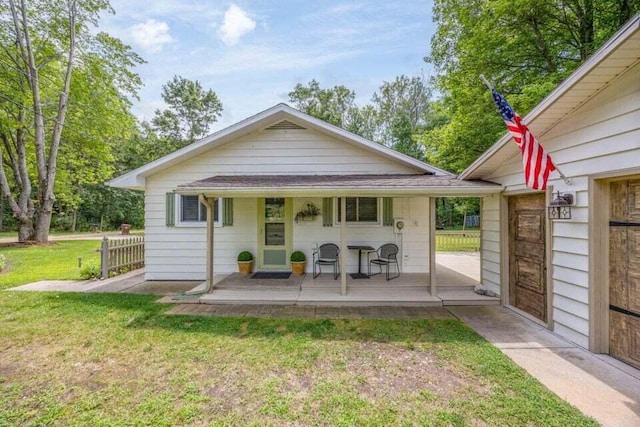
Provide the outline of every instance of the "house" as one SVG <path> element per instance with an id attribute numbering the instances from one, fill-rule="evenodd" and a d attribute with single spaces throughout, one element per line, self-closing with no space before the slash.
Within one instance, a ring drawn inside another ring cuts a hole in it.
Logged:
<path id="1" fill-rule="evenodd" d="M 239 252 L 247 249 L 255 255 L 257 270 L 289 270 L 291 251 L 300 250 L 311 260 L 313 247 L 331 241 L 341 246 L 341 294 L 347 294 L 346 275 L 362 268 L 359 251 L 348 250 L 348 245 L 369 245 L 375 248 L 387 242 L 398 243 L 402 273 L 429 273 L 429 279 L 425 286 L 434 296 L 436 283 L 432 278 L 435 267 L 435 198 L 442 196 L 486 196 L 501 192 L 502 186 L 477 180 L 461 180 L 447 172 L 341 129 L 281 103 L 186 147 L 110 181 L 111 186 L 145 191 L 145 232 L 146 236 L 145 275 L 146 280 L 206 280 L 211 291 L 215 274 L 237 272 L 236 258 Z M 303 215 L 310 205 L 317 208 L 321 215 Z M 313 262 L 307 262 L 307 272 L 311 271 Z"/>
<path id="2" fill-rule="evenodd" d="M 481 252 L 483 285 L 502 294 L 503 304 L 511 307 L 573 342 L 596 353 L 608 353 L 636 367 L 640 367 L 640 16 L 636 16 L 523 119 L 569 181 L 565 182 L 556 172 L 552 172 L 546 192 L 535 192 L 525 188 L 521 157 L 510 136 L 506 134 L 459 176 L 463 180 L 479 179 L 497 183 L 504 187 L 503 193 L 484 198 L 481 215 L 483 243 Z M 572 195 L 570 219 L 550 219 L 547 208 L 559 193 Z"/>

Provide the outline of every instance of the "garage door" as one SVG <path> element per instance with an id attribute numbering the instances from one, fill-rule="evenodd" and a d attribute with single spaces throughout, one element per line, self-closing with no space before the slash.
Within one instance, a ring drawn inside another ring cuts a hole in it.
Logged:
<path id="1" fill-rule="evenodd" d="M 540 193 L 520 196 L 513 196 L 509 198 L 509 266 L 510 271 L 509 292 L 509 304 L 545 322 L 547 321 L 547 295 L 545 257 L 545 195 Z"/>
<path id="2" fill-rule="evenodd" d="M 609 295 L 610 301 L 609 320 L 610 354 L 640 369 L 640 180 L 627 180 L 610 183 L 611 206 L 610 213 Z"/>

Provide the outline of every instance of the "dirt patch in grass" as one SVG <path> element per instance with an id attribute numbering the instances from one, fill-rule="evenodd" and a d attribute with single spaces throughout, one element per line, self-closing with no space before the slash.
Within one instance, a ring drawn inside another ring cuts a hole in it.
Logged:
<path id="1" fill-rule="evenodd" d="M 393 398 L 426 390 L 446 399 L 456 396 L 469 389 L 483 391 L 481 386 L 459 370 L 454 370 L 444 364 L 433 352 L 408 349 L 387 344 L 375 344 L 367 343 L 361 345 L 361 349 L 356 349 L 354 358 L 347 363 L 346 370 L 360 383 L 355 387 L 364 398 Z"/>

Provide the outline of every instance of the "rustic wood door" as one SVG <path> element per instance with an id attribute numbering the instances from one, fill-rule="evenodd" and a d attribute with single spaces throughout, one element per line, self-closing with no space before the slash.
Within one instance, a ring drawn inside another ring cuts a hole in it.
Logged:
<path id="1" fill-rule="evenodd" d="M 545 322 L 547 321 L 547 300 L 545 242 L 545 195 L 541 193 L 509 197 L 509 304 Z"/>
<path id="2" fill-rule="evenodd" d="M 610 354 L 640 369 L 640 180 L 626 180 L 610 183 L 610 195 L 611 199 L 609 237 L 610 242 L 609 265 L 609 297 L 610 301 L 609 318 L 609 334 Z"/>

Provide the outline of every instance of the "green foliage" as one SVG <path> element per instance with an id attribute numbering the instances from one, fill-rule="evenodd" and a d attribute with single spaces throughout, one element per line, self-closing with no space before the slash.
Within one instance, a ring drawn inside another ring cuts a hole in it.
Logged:
<path id="1" fill-rule="evenodd" d="M 293 251 L 290 257 L 290 261 L 293 262 L 302 262 L 306 261 L 306 257 L 304 253 L 300 251 Z"/>
<path id="2" fill-rule="evenodd" d="M 172 80 L 162 86 L 162 98 L 170 108 L 166 110 L 156 110 L 152 123 L 155 130 L 161 137 L 178 142 L 183 145 L 190 143 L 206 135 L 210 126 L 222 113 L 222 104 L 213 90 L 204 90 L 198 81 L 192 81 L 180 76 L 174 76 Z"/>
<path id="3" fill-rule="evenodd" d="M 465 215 L 480 215 L 480 198 L 464 197 L 448 197 L 444 198 L 436 198 L 436 223 L 439 228 L 453 229 L 454 228 L 462 228 L 464 217 Z"/>
<path id="4" fill-rule="evenodd" d="M 390 82 L 383 82 L 378 91 L 372 95 L 372 103 L 359 108 L 355 103 L 355 92 L 341 85 L 323 90 L 314 78 L 306 87 L 299 83 L 289 94 L 290 101 L 301 111 L 408 155 L 420 159 L 424 159 L 424 147 L 416 137 L 416 132 L 428 125 L 430 117 L 429 112 L 429 102 L 432 92 L 422 77 L 408 77 L 403 75 Z"/>
<path id="5" fill-rule="evenodd" d="M 238 254 L 237 261 L 244 262 L 252 261 L 254 259 L 252 253 L 248 251 L 242 251 Z"/>
<path id="6" fill-rule="evenodd" d="M 101 270 L 99 265 L 94 264 L 90 264 L 81 268 L 80 273 L 80 278 L 83 279 L 88 280 L 93 279 L 97 279 L 101 277 Z"/>
<path id="7" fill-rule="evenodd" d="M 431 51 L 426 60 L 434 64 L 438 73 L 434 81 L 436 88 L 443 96 L 436 109 L 448 119 L 442 125 L 426 129 L 418 140 L 425 145 L 427 161 L 455 172 L 462 171 L 505 132 L 504 124 L 497 113 L 489 92 L 482 85 L 478 75 L 483 74 L 504 94 L 519 114 L 523 116 L 584 61 L 630 17 L 640 9 L 640 0 L 623 1 L 607 0 L 598 2 L 578 0 L 563 1 L 547 0 L 532 2 L 525 0 L 473 0 L 462 2 L 455 0 L 436 0 L 434 6 L 434 19 L 437 29 L 431 43 Z"/>
<path id="8" fill-rule="evenodd" d="M 306 87 L 298 83 L 288 95 L 291 102 L 301 111 L 325 121 L 336 126 L 348 129 L 351 122 L 351 116 L 357 108 L 355 104 L 355 92 L 341 85 L 334 86 L 333 88 L 325 89 L 320 88 L 319 82 L 314 79 Z"/>
<path id="9" fill-rule="evenodd" d="M 142 81 L 131 69 L 144 61 L 128 47 L 109 35 L 95 31 L 101 14 L 112 10 L 107 0 L 81 0 L 70 2 L 47 0 L 14 1 L 0 8 L 0 118 L 0 139 L 7 142 L 0 147 L 4 159 L 12 159 L 0 165 L 0 177 L 7 176 L 8 200 L 14 215 L 19 220 L 21 240 L 33 237 L 46 241 L 52 212 L 74 213 L 82 202 L 79 193 L 83 186 L 104 181 L 113 174 L 112 145 L 127 137 L 135 127 L 135 121 L 129 111 L 130 105 L 127 97 L 134 96 Z"/>

